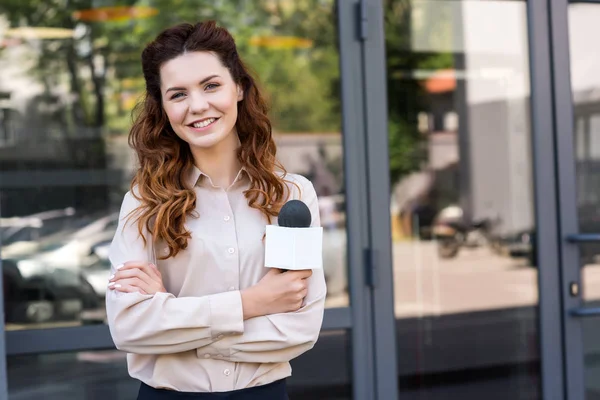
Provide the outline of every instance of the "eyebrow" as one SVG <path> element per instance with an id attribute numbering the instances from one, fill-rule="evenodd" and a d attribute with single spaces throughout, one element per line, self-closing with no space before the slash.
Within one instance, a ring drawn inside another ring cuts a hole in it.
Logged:
<path id="1" fill-rule="evenodd" d="M 219 77 L 221 76 L 214 74 L 216 75 L 211 75 L 205 78 L 201 81 L 200 80 L 200 85 L 201 85 L 212 79 Z M 170 91 L 176 91 L 185 90 L 185 88 L 181 87 L 171 87 L 164 92 L 167 93 Z"/>

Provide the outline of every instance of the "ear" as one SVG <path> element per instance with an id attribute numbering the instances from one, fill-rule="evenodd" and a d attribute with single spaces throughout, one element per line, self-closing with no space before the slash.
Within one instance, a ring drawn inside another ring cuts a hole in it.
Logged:
<path id="1" fill-rule="evenodd" d="M 237 98 L 238 102 L 244 99 L 244 94 L 243 90 L 240 85 L 237 85 Z"/>

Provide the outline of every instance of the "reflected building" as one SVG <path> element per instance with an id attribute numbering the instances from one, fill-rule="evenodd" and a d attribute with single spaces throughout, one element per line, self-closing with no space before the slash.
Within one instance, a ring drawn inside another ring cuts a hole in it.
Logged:
<path id="1" fill-rule="evenodd" d="M 104 290 L 110 270 L 107 252 L 116 227 L 119 208 L 137 165 L 127 140 L 132 115 L 145 90 L 140 63 L 140 50 L 161 30 L 182 21 L 215 19 L 234 34 L 240 55 L 253 70 L 269 100 L 278 157 L 288 171 L 309 177 L 317 191 L 324 234 L 324 265 L 328 288 L 322 334 L 314 349 L 292 361 L 293 375 L 287 382 L 294 399 L 598 399 L 597 278 L 600 231 L 598 179 L 600 101 L 597 68 L 600 62 L 594 51 L 600 8 L 597 4 L 495 0 L 258 0 L 249 2 L 194 0 L 113 1 L 47 2 L 24 0 L 0 4 L 0 251 L 2 270 L 6 369 L 0 368 L 0 398 L 27 400 L 41 397 L 55 399 L 133 398 L 140 384 L 127 377 L 125 354 L 114 349 L 105 321 Z"/>

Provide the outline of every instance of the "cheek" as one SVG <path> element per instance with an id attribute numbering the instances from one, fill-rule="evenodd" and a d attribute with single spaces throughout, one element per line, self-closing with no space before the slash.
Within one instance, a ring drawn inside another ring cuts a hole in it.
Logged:
<path id="1" fill-rule="evenodd" d="M 163 108 L 171 125 L 178 124 L 182 123 L 185 116 L 185 109 L 179 104 L 173 104 Z"/>
<path id="2" fill-rule="evenodd" d="M 235 117 L 237 114 L 237 94 L 228 93 L 224 93 L 215 100 L 215 104 L 222 112 L 227 113 L 229 117 Z"/>

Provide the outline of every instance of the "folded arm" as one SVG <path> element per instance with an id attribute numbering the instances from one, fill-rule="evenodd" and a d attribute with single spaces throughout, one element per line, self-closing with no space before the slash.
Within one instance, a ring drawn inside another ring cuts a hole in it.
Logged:
<path id="1" fill-rule="evenodd" d="M 213 355 L 217 354 L 231 361 L 240 362 L 286 362 L 300 355 L 313 347 L 317 340 L 319 335 L 323 317 L 326 294 L 326 287 L 323 270 L 317 268 L 308 280 L 308 291 L 302 307 L 294 312 L 265 315 L 249 319 L 244 322 L 243 333 L 231 335 L 197 350 L 198 356 Z M 320 227 L 320 220 L 318 202 L 313 185 L 303 177 L 302 182 L 300 199 L 307 204 L 311 212 L 312 218 L 311 227 Z"/>
<path id="2" fill-rule="evenodd" d="M 189 297 L 177 298 L 169 293 L 157 293 L 153 295 L 146 295 L 139 293 L 127 293 L 106 289 L 106 304 L 108 323 L 113 340 L 117 348 L 129 352 L 143 354 L 166 354 L 187 351 L 211 344 L 227 335 L 242 333 L 244 329 L 242 304 L 240 292 L 235 291 L 200 297 Z M 151 249 L 145 245 L 138 231 L 137 222 L 133 219 L 127 220 L 128 214 L 137 207 L 139 202 L 128 192 L 124 199 L 119 218 L 119 224 L 111 246 L 109 255 L 112 266 L 112 274 L 116 272 L 115 267 L 131 260 L 140 260 L 155 261 Z M 148 244 L 151 240 L 148 233 L 144 232 Z"/>
<path id="3" fill-rule="evenodd" d="M 207 354 L 212 356 L 218 354 L 228 360 L 238 362 L 258 362 L 262 363 L 290 361 L 305 352 L 311 349 L 317 341 L 322 323 L 326 292 L 323 270 L 315 270 L 309 280 L 308 295 L 305 300 L 305 304 L 299 311 L 261 316 L 249 319 L 244 322 L 243 333 L 230 335 L 212 343 L 198 348 L 197 353 L 200 358 Z"/>

